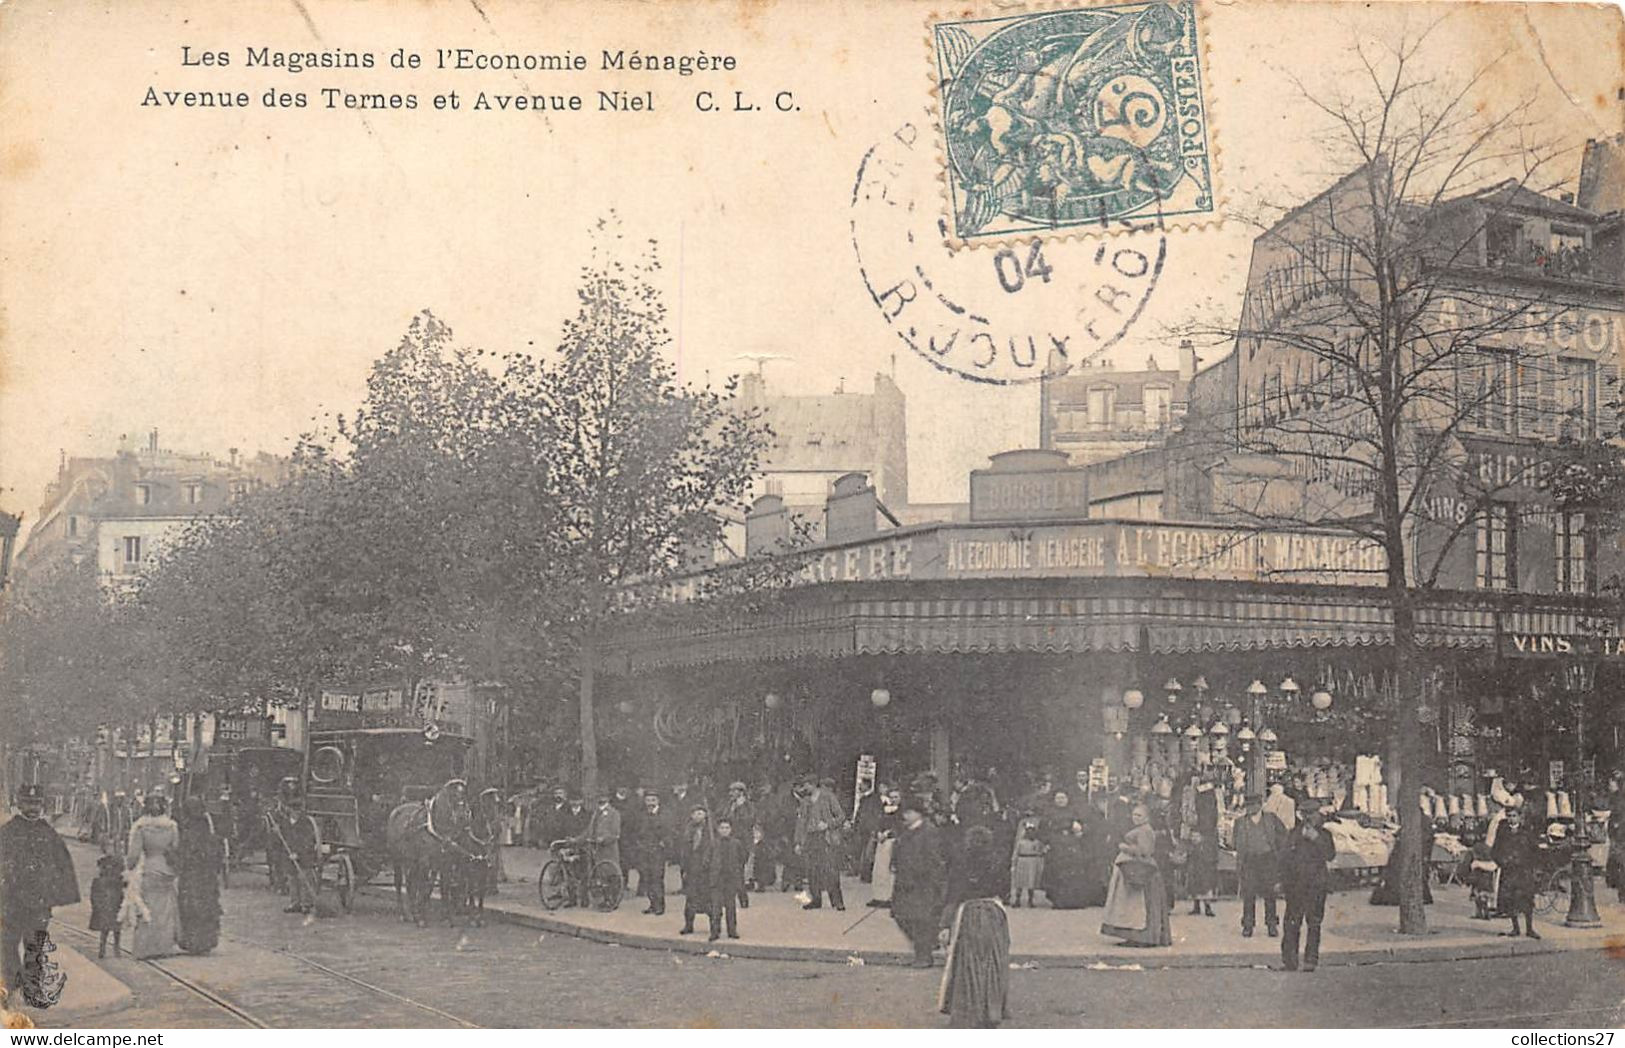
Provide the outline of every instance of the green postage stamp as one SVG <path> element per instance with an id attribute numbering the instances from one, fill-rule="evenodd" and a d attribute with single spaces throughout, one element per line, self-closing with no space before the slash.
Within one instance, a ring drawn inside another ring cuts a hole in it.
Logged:
<path id="1" fill-rule="evenodd" d="M 1204 87 L 1200 23 L 1194 2 L 1154 2 L 1059 10 L 936 23 L 931 26 L 935 81 L 940 107 L 950 239 L 967 244 L 1054 231 L 1075 233 L 1206 219 L 1216 211 L 1213 156 Z"/>

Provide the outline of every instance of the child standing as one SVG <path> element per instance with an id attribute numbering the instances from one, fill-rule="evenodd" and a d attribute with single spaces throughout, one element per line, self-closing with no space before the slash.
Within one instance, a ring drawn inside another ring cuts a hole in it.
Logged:
<path id="1" fill-rule="evenodd" d="M 1024 894 L 1027 907 L 1032 907 L 1034 892 L 1041 886 L 1046 846 L 1038 835 L 1038 823 L 1034 820 L 1025 820 L 1015 844 L 1012 859 L 1011 884 L 1011 906 L 1021 907 Z"/>
<path id="2" fill-rule="evenodd" d="M 104 854 L 97 862 L 97 873 L 92 883 L 90 895 L 92 907 L 89 928 L 100 933 L 98 957 L 105 959 L 108 935 L 112 933 L 115 956 L 121 949 L 121 926 L 119 920 L 119 913 L 124 893 L 124 859 L 117 854 Z"/>
<path id="3" fill-rule="evenodd" d="M 743 889 L 747 849 L 743 841 L 733 836 L 733 828 L 730 818 L 721 818 L 716 823 L 714 898 L 711 909 L 709 938 L 714 941 L 719 937 L 718 914 L 725 915 L 728 938 L 739 939 L 737 908 L 736 903 Z"/>

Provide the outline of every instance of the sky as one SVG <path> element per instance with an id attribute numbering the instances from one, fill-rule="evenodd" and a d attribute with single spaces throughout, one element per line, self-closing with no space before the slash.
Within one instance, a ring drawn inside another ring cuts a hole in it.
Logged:
<path id="1" fill-rule="evenodd" d="M 1037 390 L 972 384 L 933 368 L 897 339 L 869 297 L 855 263 L 850 205 L 859 162 L 904 123 L 925 124 L 931 97 L 926 4 L 802 2 L 724 4 L 420 3 L 52 3 L 18 0 L 0 9 L 0 506 L 34 517 L 60 455 L 103 455 L 156 427 L 165 448 L 287 452 L 296 435 L 359 403 L 370 363 L 398 341 L 415 312 L 432 308 L 465 343 L 497 352 L 555 346 L 595 222 L 613 212 L 628 243 L 658 242 L 679 369 L 699 382 L 756 366 L 743 356 L 766 353 L 769 387 L 787 391 L 867 390 L 876 371 L 892 371 L 908 398 L 912 498 L 921 502 L 963 500 L 968 472 L 995 452 L 1037 441 Z M 1320 118 L 1297 92 L 1350 84 L 1352 44 L 1435 22 L 1427 68 L 1446 78 L 1499 55 L 1480 102 L 1490 107 L 1533 96 L 1550 137 L 1573 145 L 1566 165 L 1576 172 L 1584 139 L 1620 133 L 1621 13 L 1594 6 L 1255 3 L 1204 5 L 1207 102 L 1224 208 L 1213 223 L 1169 233 L 1167 266 L 1140 319 L 1109 356 L 1120 366 L 1175 362 L 1170 330 L 1198 315 L 1222 322 L 1238 312 L 1257 212 L 1268 202 L 1303 200 L 1343 172 L 1314 137 Z M 654 113 L 435 112 L 431 98 L 446 92 L 582 93 L 593 111 L 598 89 L 656 92 Z M 458 48 L 525 54 L 571 52 L 590 57 L 581 73 L 391 70 L 390 54 Z M 735 56 L 735 70 L 695 74 L 602 72 L 603 49 Z M 372 52 L 375 70 L 247 69 L 248 48 Z M 255 104 L 244 110 L 142 106 L 148 90 L 246 90 Z M 321 88 L 416 93 L 419 109 L 365 112 L 322 107 Z M 942 202 L 930 152 L 901 176 L 924 214 Z M 696 92 L 727 100 L 743 89 L 763 113 L 700 113 Z M 1057 266 L 1077 265 L 1095 245 L 1074 239 L 1045 246 Z M 260 107 L 265 90 L 308 93 L 304 110 Z M 183 49 L 226 52 L 230 66 L 182 65 Z M 769 100 L 787 89 L 799 109 L 775 113 Z M 945 265 L 942 244 L 921 247 Z"/>

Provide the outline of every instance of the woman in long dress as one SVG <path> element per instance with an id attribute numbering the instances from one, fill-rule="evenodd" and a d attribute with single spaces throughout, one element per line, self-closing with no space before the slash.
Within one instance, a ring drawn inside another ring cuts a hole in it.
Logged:
<path id="1" fill-rule="evenodd" d="M 1101 929 L 1102 934 L 1121 938 L 1125 945 L 1148 947 L 1171 945 L 1171 930 L 1168 917 L 1169 900 L 1164 873 L 1157 861 L 1157 835 L 1150 823 L 1149 809 L 1143 804 L 1136 804 L 1131 815 L 1133 826 L 1120 844 L 1110 881 Z"/>
<path id="2" fill-rule="evenodd" d="M 972 826 L 950 858 L 947 896 L 941 922 L 949 934 L 947 960 L 939 992 L 939 1011 L 950 1016 L 951 1027 L 996 1028 L 1007 1016 L 1009 952 L 1010 942 L 1007 916 L 1000 898 L 1007 885 L 1008 867 L 987 826 Z"/>
<path id="3" fill-rule="evenodd" d="M 138 959 L 167 956 L 175 953 L 178 935 L 177 896 L 177 875 L 172 859 L 178 848 L 179 829 L 167 813 L 167 803 L 163 796 L 148 796 L 143 803 L 144 813 L 131 827 L 126 857 L 127 864 L 134 872 L 128 883 L 134 897 L 126 897 L 124 920 L 133 929 L 131 954 Z"/>
<path id="4" fill-rule="evenodd" d="M 871 871 L 871 893 L 870 906 L 879 907 L 889 906 L 892 900 L 895 878 L 892 862 L 896 837 L 902 825 L 900 812 L 901 796 L 898 791 L 889 789 L 884 795 L 878 825 Z"/>
<path id="5" fill-rule="evenodd" d="M 1054 839 L 1043 861 L 1042 887 L 1049 902 L 1056 909 L 1075 909 L 1102 904 L 1105 892 L 1091 893 L 1092 872 L 1088 862 L 1085 832 L 1081 821 L 1074 821 L 1070 831 Z"/>
<path id="6" fill-rule="evenodd" d="M 221 910 L 219 898 L 220 871 L 223 863 L 222 842 L 212 831 L 208 815 L 201 800 L 193 799 L 186 802 L 179 828 L 177 900 L 179 921 L 179 944 L 188 953 L 201 954 L 209 952 L 218 944 Z"/>

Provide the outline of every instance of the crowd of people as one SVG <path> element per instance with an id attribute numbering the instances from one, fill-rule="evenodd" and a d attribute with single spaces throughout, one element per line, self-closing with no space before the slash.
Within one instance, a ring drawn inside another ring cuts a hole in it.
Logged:
<path id="1" fill-rule="evenodd" d="M 738 936 L 737 909 L 748 909 L 751 892 L 802 892 L 803 908 L 846 910 L 841 875 L 854 876 L 871 885 L 869 906 L 887 907 L 914 949 L 914 964 L 928 966 L 943 945 L 953 959 L 954 928 L 1004 928 L 1004 907 L 1103 908 L 1102 933 L 1132 947 L 1169 946 L 1176 897 L 1190 900 L 1190 915 L 1210 919 L 1219 889 L 1219 779 L 1196 774 L 1177 803 L 1146 790 L 1060 790 L 1046 773 L 1003 799 L 996 772 L 943 785 L 928 772 L 899 785 L 881 782 L 851 803 L 840 798 L 834 779 L 807 776 L 752 788 L 741 780 L 715 791 L 709 782 L 679 782 L 666 789 L 622 786 L 601 792 L 590 808 L 566 787 L 541 788 L 517 799 L 516 840 L 542 848 L 558 840 L 584 840 L 622 865 L 648 916 L 665 914 L 668 866 L 676 865 L 685 897 L 682 934 L 693 933 L 697 915 L 708 915 L 710 937 Z M 1269 936 L 1283 935 L 1283 965 L 1315 970 L 1333 842 L 1321 823 L 1320 803 L 1303 794 L 1300 783 L 1278 785 L 1269 798 L 1251 797 L 1239 821 L 1238 872 L 1243 900 L 1242 935 L 1252 936 L 1260 901 Z M 1008 931 L 993 945 L 971 951 L 980 961 L 1008 954 Z M 979 900 L 997 903 L 997 920 L 980 906 L 964 907 Z M 1284 895 L 1285 919 L 1277 913 L 1277 898 Z"/>
<path id="2" fill-rule="evenodd" d="M 1195 770 L 1168 797 L 1151 790 L 1058 788 L 1047 772 L 1012 790 L 992 772 L 942 785 L 930 772 L 911 777 L 906 787 L 880 782 L 848 803 L 832 779 L 803 776 L 772 784 L 679 782 L 666 789 L 622 786 L 595 794 L 592 805 L 565 786 L 543 786 L 512 798 L 510 843 L 544 848 L 564 841 L 588 843 L 595 858 L 617 862 L 649 916 L 666 914 L 669 870 L 675 866 L 683 896 L 681 934 L 695 934 L 702 915 L 709 939 L 737 938 L 753 892 L 796 892 L 805 910 L 846 910 L 843 874 L 870 884 L 869 906 L 888 908 L 922 968 L 946 949 L 943 1007 L 960 1023 L 983 1026 L 1001 1021 L 1009 938 L 1005 907 L 1102 908 L 1101 933 L 1133 948 L 1169 947 L 1177 899 L 1189 900 L 1191 918 L 1211 918 L 1218 893 L 1224 782 L 1220 774 Z M 163 792 L 127 797 L 117 791 L 88 813 L 83 834 L 103 851 L 91 889 L 91 928 L 107 941 L 139 958 L 209 951 L 219 942 L 224 838 L 201 799 L 190 797 L 173 817 Z M 1240 814 L 1224 815 L 1224 835 L 1234 854 L 1242 937 L 1254 936 L 1260 914 L 1287 970 L 1315 971 L 1335 846 L 1323 806 L 1294 779 L 1245 798 Z M 1510 917 L 1511 934 L 1539 938 L 1531 912 L 1549 829 L 1524 803 L 1535 787 L 1503 793 L 1496 788 L 1488 820 L 1458 819 L 1437 829 L 1463 843 L 1461 878 L 1473 886 L 1481 915 Z M 15 986 L 31 937 L 42 934 L 51 908 L 78 900 L 78 884 L 62 844 L 44 816 L 39 787 L 25 787 L 0 845 L 7 982 Z M 259 822 L 274 884 L 291 895 L 290 912 L 309 912 L 314 888 L 298 875 L 301 864 L 313 869 L 315 841 L 293 780 L 286 780 Z M 1612 850 L 1607 874 L 1625 901 L 1625 847 Z M 1393 883 L 1385 877 L 1371 901 L 1392 903 Z M 1614 777 L 1608 797 L 1625 797 L 1625 779 Z"/>

